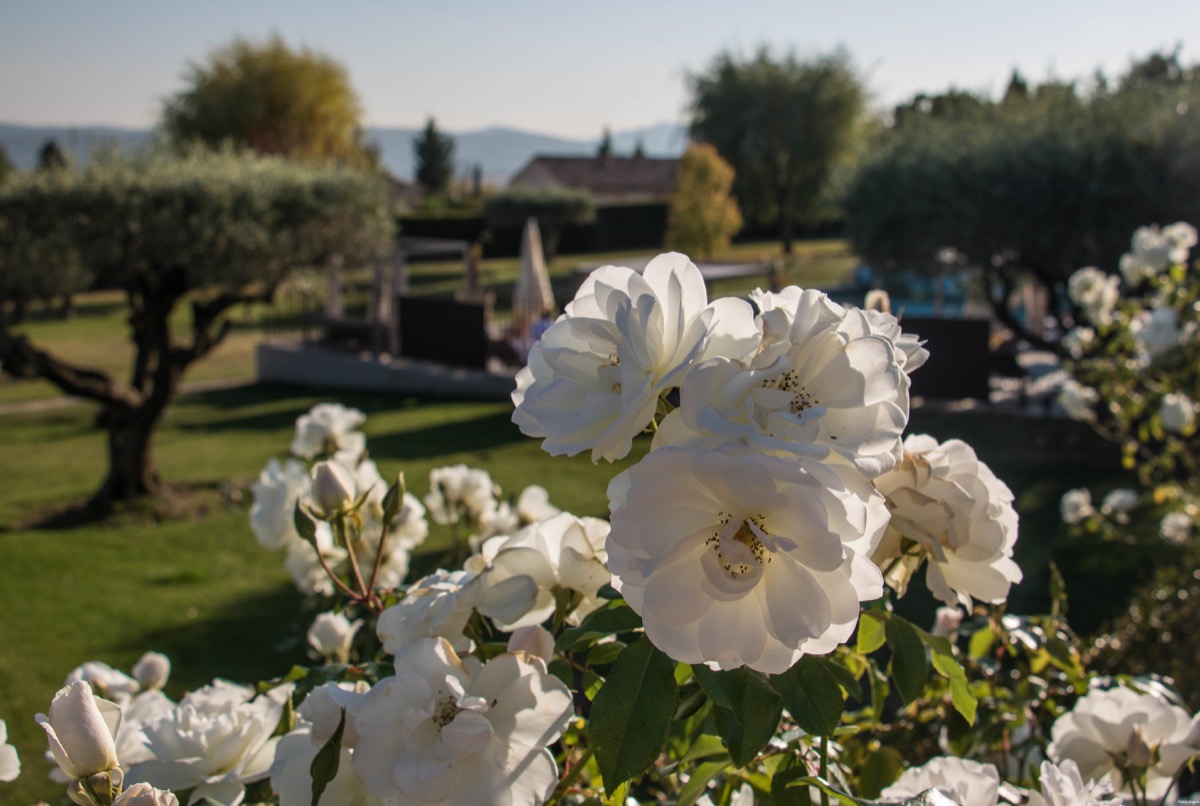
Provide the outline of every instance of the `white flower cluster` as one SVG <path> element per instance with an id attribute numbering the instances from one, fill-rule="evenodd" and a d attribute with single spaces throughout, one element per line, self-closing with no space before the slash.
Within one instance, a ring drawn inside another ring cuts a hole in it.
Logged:
<path id="1" fill-rule="evenodd" d="M 650 261 L 643 273 L 609 265 L 594 272 L 532 352 L 518 378 L 513 421 L 552 454 L 591 452 L 592 460 L 622 458 L 643 430 L 655 431 L 650 454 L 608 486 L 612 526 L 604 546 L 614 586 L 642 618 L 649 639 L 675 660 L 726 669 L 745 665 L 763 672 L 782 673 L 804 653 L 828 654 L 855 629 L 861 603 L 882 596 L 884 581 L 880 568 L 932 558 L 934 591 L 948 602 L 1002 601 L 1020 573 L 1011 559 L 1016 523 L 1011 494 L 962 443 L 901 442 L 909 411 L 909 374 L 928 358 L 917 336 L 904 333 L 890 313 L 842 307 L 820 292 L 793 287 L 751 295 L 754 305 L 726 298 L 709 304 L 701 272 L 683 255 L 667 254 Z M 885 532 L 894 536 L 880 553 Z"/>
<path id="2" fill-rule="evenodd" d="M 1093 689 L 1078 700 L 1072 710 L 1060 717 L 1052 726 L 1048 755 L 1060 763 L 1073 762 L 1083 780 L 1106 782 L 1122 796 L 1134 797 L 1134 784 L 1144 777 L 1138 788 L 1144 802 L 1156 803 L 1168 796 L 1173 780 L 1184 764 L 1200 750 L 1200 713 L 1192 718 L 1181 708 L 1151 693 L 1141 694 L 1127 688 L 1119 687 L 1106 690 Z"/>
<path id="3" fill-rule="evenodd" d="M 384 496 L 388 488 L 374 461 L 367 458 L 365 435 L 354 430 L 366 420 L 362 412 L 336 404 L 320 404 L 298 419 L 291 451 L 307 459 L 319 456 L 330 457 L 310 468 L 296 459 L 270 460 L 252 487 L 254 502 L 250 511 L 250 525 L 263 548 L 285 551 L 284 565 L 299 590 L 308 595 L 332 596 L 335 585 L 322 566 L 321 560 L 336 570 L 348 565 L 352 549 L 361 573 L 370 576 L 379 546 Z M 423 504 L 414 496 L 406 492 L 401 507 L 384 534 L 384 555 L 377 581 L 381 588 L 397 587 L 408 573 L 409 552 L 424 541 L 429 531 Z M 331 510 L 365 495 L 363 506 L 356 511 L 357 523 L 351 531 L 352 546 L 339 545 L 328 522 L 317 521 L 314 543 L 302 539 L 294 524 L 294 513 L 298 501 L 315 512 Z"/>

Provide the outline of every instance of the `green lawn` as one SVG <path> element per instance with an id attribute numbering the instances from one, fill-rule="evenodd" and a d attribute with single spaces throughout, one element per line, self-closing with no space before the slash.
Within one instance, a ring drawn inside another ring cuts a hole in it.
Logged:
<path id="1" fill-rule="evenodd" d="M 46 780 L 45 740 L 32 715 L 45 709 L 69 668 L 94 658 L 127 670 L 144 650 L 165 651 L 176 664 L 168 691 L 174 697 L 219 675 L 246 682 L 280 674 L 305 657 L 304 634 L 317 606 L 294 593 L 279 556 L 258 547 L 247 524 L 250 483 L 270 457 L 284 457 L 297 416 L 330 396 L 288 388 L 251 386 L 187 395 L 169 409 L 155 444 L 164 478 L 190 491 L 190 516 L 161 518 L 144 506 L 120 512 L 105 523 L 65 529 L 34 526 L 84 498 L 100 483 L 105 463 L 103 435 L 94 428 L 94 405 L 0 416 L 0 537 L 5 552 L 0 581 L 0 710 L 26 769 L 16 783 L 0 786 L 0 801 L 20 804 L 61 798 L 62 790 Z M 511 404 L 340 394 L 337 399 L 366 411 L 369 448 L 385 477 L 404 470 L 412 492 L 425 493 L 431 467 L 462 462 L 487 469 L 509 495 L 534 482 L 549 489 L 552 502 L 577 514 L 606 516 L 606 482 L 645 451 L 647 440 L 638 440 L 633 456 L 615 465 L 593 465 L 584 457 L 551 459 L 510 423 Z M 1088 485 L 1100 491 L 1129 481 L 1117 469 L 1117 456 L 1078 424 L 916 411 L 909 431 L 964 437 L 1016 493 L 1023 528 L 1017 554 L 1027 578 L 1011 599 L 1013 610 L 1027 612 L 1044 607 L 1050 558 L 1077 549 L 1064 540 L 1056 503 L 1066 488 Z M 96 293 L 80 297 L 78 318 L 67 322 L 33 319 L 25 328 L 37 343 L 124 375 L 129 361 L 120 296 Z M 784 264 L 782 282 L 824 287 L 840 282 L 855 261 L 839 241 L 799 243 L 796 256 Z M 217 354 L 200 363 L 187 379 L 251 378 L 260 311 L 250 311 Z M 1086 576 L 1069 573 L 1075 610 L 1094 623 L 1120 603 L 1111 589 Z M 0 404 L 56 394 L 48 385 L 0 381 Z M 431 568 L 451 539 L 445 529 L 431 525 L 431 538 L 413 564 L 419 570 Z M 777 259 L 774 245 L 738 245 L 719 260 Z M 928 621 L 934 606 L 916 585 L 903 604 L 918 621 Z M 484 266 L 487 284 L 512 283 L 516 261 L 493 261 Z M 580 257 L 556 260 L 551 273 L 564 289 Z M 741 294 L 760 283 L 756 279 L 719 284 L 710 295 Z M 425 279 L 432 287 L 461 279 L 433 266 Z M 588 257 L 589 262 L 621 260 L 615 255 Z"/>
<path id="2" fill-rule="evenodd" d="M 176 663 L 168 693 L 176 696 L 217 676 L 249 681 L 277 675 L 305 657 L 303 634 L 316 610 L 293 590 L 278 555 L 259 549 L 247 524 L 248 485 L 271 456 L 284 457 L 296 416 L 327 397 L 289 388 L 250 387 L 185 396 L 170 412 L 156 444 L 164 477 L 179 485 L 191 485 L 199 505 L 191 518 L 158 521 L 144 508 L 117 514 L 107 523 L 67 529 L 33 528 L 32 522 L 83 498 L 100 480 L 104 462 L 102 436 L 93 430 L 90 406 L 3 417 L 0 440 L 0 518 L 0 537 L 6 553 L 0 595 L 0 646 L 0 711 L 26 768 L 19 780 L 0 789 L 0 801 L 18 803 L 57 798 L 62 791 L 45 779 L 44 737 L 31 718 L 44 709 L 70 667 L 95 658 L 125 669 L 146 649 L 166 652 Z M 425 493 L 430 468 L 460 462 L 485 468 L 510 495 L 532 482 L 546 486 L 554 503 L 580 515 L 605 515 L 607 480 L 642 454 L 648 444 L 640 439 L 632 456 L 616 465 L 593 465 L 585 458 L 550 458 L 510 423 L 511 404 L 342 394 L 339 399 L 367 411 L 368 446 L 386 477 L 403 469 L 414 493 Z M 954 415 L 917 411 L 911 429 L 945 438 L 962 435 L 1014 490 L 1024 523 L 1017 553 L 1027 579 L 1013 594 L 1014 611 L 1044 607 L 1047 562 L 1062 532 L 1056 504 L 1064 489 L 1082 484 L 1113 486 L 1121 480 L 1110 453 L 1063 424 L 976 415 Z M 450 540 L 446 530 L 432 525 L 430 539 L 414 565 L 428 569 Z M 927 619 L 934 606 L 916 587 L 904 601 L 916 618 Z"/>

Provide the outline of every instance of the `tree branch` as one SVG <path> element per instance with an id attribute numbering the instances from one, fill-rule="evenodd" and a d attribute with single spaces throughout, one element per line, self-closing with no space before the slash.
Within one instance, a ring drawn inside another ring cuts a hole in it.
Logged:
<path id="1" fill-rule="evenodd" d="M 6 329 L 0 328 L 0 368 L 15 378 L 40 378 L 50 381 L 67 394 L 99 401 L 118 408 L 133 409 L 142 404 L 144 397 L 139 391 L 118 382 L 104 372 L 74 365 L 60 359 L 45 351 L 35 348 L 24 335 L 14 335 Z"/>

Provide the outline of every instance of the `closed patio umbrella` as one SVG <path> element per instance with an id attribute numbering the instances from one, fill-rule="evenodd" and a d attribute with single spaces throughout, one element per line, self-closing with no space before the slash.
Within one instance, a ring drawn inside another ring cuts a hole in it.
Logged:
<path id="1" fill-rule="evenodd" d="M 536 218 L 530 217 L 526 223 L 522 239 L 520 253 L 520 271 L 513 294 L 512 307 L 514 316 L 518 323 L 526 325 L 537 320 L 546 312 L 553 312 L 555 305 L 545 262 L 540 234 Z"/>

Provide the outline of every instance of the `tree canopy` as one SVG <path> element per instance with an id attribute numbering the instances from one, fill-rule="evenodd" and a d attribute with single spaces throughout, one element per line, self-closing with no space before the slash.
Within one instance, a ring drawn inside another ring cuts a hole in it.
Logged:
<path id="1" fill-rule="evenodd" d="M 444 194 L 449 191 L 455 172 L 454 156 L 455 146 L 454 140 L 438 130 L 434 119 L 430 116 L 423 131 L 413 141 L 416 183 L 428 194 Z"/>
<path id="2" fill-rule="evenodd" d="M 763 224 L 777 222 L 785 251 L 790 251 L 796 224 L 817 220 L 822 192 L 837 165 L 854 152 L 866 97 L 862 82 L 844 51 L 803 61 L 792 54 L 778 60 L 764 47 L 747 61 L 728 53 L 719 54 L 706 71 L 690 76 L 692 99 L 691 133 L 697 140 L 711 144 L 736 171 L 735 194 L 744 214 Z"/>
<path id="3" fill-rule="evenodd" d="M 711 145 L 692 143 L 681 159 L 677 184 L 668 207 L 665 247 L 695 256 L 709 257 L 715 252 L 728 246 L 732 237 L 742 227 L 742 218 L 736 202 L 730 195 L 735 176 L 733 170 Z"/>
<path id="4" fill-rule="evenodd" d="M 394 226 L 387 195 L 380 178 L 333 166 L 306 165 L 245 154 L 196 152 L 181 157 L 163 154 L 92 162 L 85 170 L 30 172 L 0 187 L 0 314 L 21 288 L 46 280 L 46 267 L 55 267 L 56 292 L 84 289 L 93 277 L 125 292 L 135 356 L 128 382 L 41 350 L 0 317 L 0 366 L 13 376 L 44 378 L 70 394 L 98 401 L 109 437 L 110 473 L 94 500 L 101 510 L 116 501 L 161 491 L 150 448 L 152 429 L 177 391 L 185 370 L 217 347 L 228 330 L 227 310 L 238 303 L 269 298 L 278 282 L 295 267 L 321 264 L 334 254 L 358 261 L 386 247 Z M 191 309 L 187 334 L 171 324 L 174 310 L 190 301 Z"/>
<path id="5" fill-rule="evenodd" d="M 161 122 L 168 135 L 177 142 L 200 142 L 213 147 L 230 142 L 264 155 L 279 155 L 305 159 L 333 160 L 356 166 L 371 166 L 376 156 L 362 144 L 361 107 L 344 68 L 331 58 L 307 49 L 293 50 L 277 36 L 261 44 L 242 39 L 213 52 L 204 63 L 191 63 L 185 76 L 186 87 L 165 103 Z"/>
<path id="6" fill-rule="evenodd" d="M 939 249 L 950 245 L 983 271 L 996 315 L 1024 336 L 1030 337 L 1008 313 L 1004 301 L 1020 281 L 1031 278 L 1049 291 L 1051 313 L 1064 309 L 1062 289 L 1068 275 L 1085 265 L 1112 265 L 1128 247 L 1129 233 L 1145 223 L 1200 219 L 1200 82 L 1175 81 L 1112 91 L 1100 86 L 1085 92 L 1072 83 L 1054 81 L 1030 89 L 1027 93 L 1011 92 L 1001 102 L 956 97 L 903 104 L 858 171 L 843 201 L 851 244 L 864 259 L 879 267 L 929 268 Z"/>

